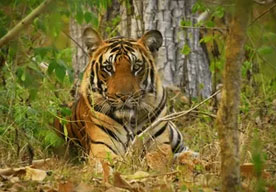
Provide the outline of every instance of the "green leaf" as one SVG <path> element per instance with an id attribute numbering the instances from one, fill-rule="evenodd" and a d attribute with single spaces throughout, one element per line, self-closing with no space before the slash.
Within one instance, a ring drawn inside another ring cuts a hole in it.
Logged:
<path id="1" fill-rule="evenodd" d="M 92 20 L 92 14 L 89 12 L 85 12 L 84 14 L 84 18 L 87 24 L 88 23 Z"/>
<path id="2" fill-rule="evenodd" d="M 37 93 L 38 93 L 38 89 L 32 88 L 30 89 L 29 90 L 29 98 L 31 101 L 35 99 L 36 99 Z"/>
<path id="3" fill-rule="evenodd" d="M 206 36 L 201 39 L 200 38 L 200 43 L 205 42 L 203 43 L 211 42 L 209 41 L 213 40 L 213 35 L 208 35 Z"/>
<path id="4" fill-rule="evenodd" d="M 211 15 L 215 17 L 222 18 L 224 15 L 225 11 L 223 7 L 219 7 L 214 11 L 215 12 Z"/>
<path id="5" fill-rule="evenodd" d="M 67 107 L 62 107 L 61 110 L 61 114 L 63 117 L 70 116 L 72 113 L 71 109 Z"/>
<path id="6" fill-rule="evenodd" d="M 257 49 L 257 52 L 262 55 L 267 55 L 275 53 L 275 49 L 272 47 L 268 46 L 264 45 L 266 46 L 262 46 L 261 48 Z"/>
<path id="7" fill-rule="evenodd" d="M 19 67 L 16 71 L 16 75 L 19 80 L 22 80 L 22 77 L 24 73 L 24 69 L 21 67 Z"/>
<path id="8" fill-rule="evenodd" d="M 247 71 L 252 67 L 252 63 L 249 61 L 244 61 L 244 62 L 242 66 L 242 77 L 246 77 Z"/>
<path id="9" fill-rule="evenodd" d="M 265 33 L 263 37 L 264 37 L 264 40 L 269 41 L 274 40 L 275 42 L 276 38 L 276 33 L 270 32 L 266 32 L 268 33 Z"/>
<path id="10" fill-rule="evenodd" d="M 66 125 L 65 124 L 63 125 L 63 129 L 65 140 L 66 142 L 68 138 L 68 131 Z"/>
<path id="11" fill-rule="evenodd" d="M 185 44 L 182 49 L 181 52 L 182 54 L 187 55 L 191 52 L 191 51 L 190 47 L 186 44 Z"/>
<path id="12" fill-rule="evenodd" d="M 56 67 L 57 64 L 56 61 L 52 60 L 54 61 L 51 61 L 49 65 L 47 70 L 48 74 L 52 74 L 52 73 Z"/>
<path id="13" fill-rule="evenodd" d="M 98 27 L 99 23 L 97 16 L 95 16 L 95 14 L 91 12 L 92 19 L 91 22 L 93 27 Z"/>
<path id="14" fill-rule="evenodd" d="M 61 138 L 53 131 L 50 131 L 48 130 L 43 133 L 44 135 L 44 144 L 52 146 L 58 146 L 62 144 L 63 142 Z"/>
<path id="15" fill-rule="evenodd" d="M 192 7 L 192 13 L 196 13 L 197 11 L 201 11 L 201 12 L 205 11 L 206 7 L 205 9 L 204 5 L 198 2 L 196 2 Z"/>
<path id="16" fill-rule="evenodd" d="M 42 19 L 40 19 L 39 17 L 35 19 L 33 23 L 34 27 L 39 30 L 44 31 L 42 32 L 46 33 L 47 29 L 45 24 Z"/>
<path id="17" fill-rule="evenodd" d="M 188 20 L 181 20 L 180 25 L 185 27 L 186 26 L 192 26 L 192 21 Z"/>
<path id="18" fill-rule="evenodd" d="M 64 66 L 60 65 L 56 65 L 55 70 L 55 71 L 56 76 L 60 82 L 63 82 L 64 78 L 66 74 L 66 68 Z"/>
<path id="19" fill-rule="evenodd" d="M 44 58 L 49 51 L 49 48 L 47 47 L 38 47 L 40 48 L 35 48 L 34 51 L 35 55 L 39 55 L 41 58 L 42 60 Z"/>
<path id="20" fill-rule="evenodd" d="M 215 27 L 215 23 L 213 21 L 209 20 L 208 21 L 207 20 L 205 24 L 206 26 L 207 27 L 211 27 L 209 28 L 214 27 Z"/>
<path id="21" fill-rule="evenodd" d="M 78 10 L 76 16 L 75 17 L 78 23 L 81 24 L 83 23 L 84 15 L 82 11 L 83 10 Z"/>

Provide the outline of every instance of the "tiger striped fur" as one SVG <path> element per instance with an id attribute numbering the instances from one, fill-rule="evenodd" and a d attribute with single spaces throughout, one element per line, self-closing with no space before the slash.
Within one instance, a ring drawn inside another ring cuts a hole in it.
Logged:
<path id="1" fill-rule="evenodd" d="M 155 64 L 154 55 L 162 45 L 162 36 L 160 32 L 156 30 L 149 31 L 137 40 L 121 37 L 112 38 L 104 41 L 96 31 L 91 28 L 86 28 L 83 34 L 83 38 L 90 54 L 90 60 L 84 72 L 83 79 L 81 83 L 79 94 L 79 98 L 72 107 L 73 112 L 66 126 L 67 131 L 70 138 L 78 140 L 83 148 L 85 148 L 90 155 L 97 158 L 104 158 L 109 154 L 113 157 L 124 155 L 135 136 L 142 132 L 155 121 L 167 114 L 166 102 L 167 98 L 166 92 L 161 83 Z M 187 150 L 183 143 L 183 137 L 179 131 L 172 122 L 163 121 L 151 129 L 149 138 L 144 142 L 147 151 L 154 149 L 158 145 L 165 145 L 169 146 L 174 154 L 178 154 Z M 56 128 L 61 132 L 63 129 L 60 123 L 56 120 Z"/>

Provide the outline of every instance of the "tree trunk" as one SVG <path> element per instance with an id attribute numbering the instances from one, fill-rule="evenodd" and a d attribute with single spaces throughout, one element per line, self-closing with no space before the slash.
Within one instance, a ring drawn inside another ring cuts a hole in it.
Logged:
<path id="1" fill-rule="evenodd" d="M 196 96 L 208 97 L 211 93 L 211 74 L 209 70 L 209 61 L 206 53 L 199 42 L 199 29 L 189 29 L 185 30 L 181 28 L 180 24 L 181 20 L 191 20 L 194 24 L 196 21 L 196 14 L 192 14 L 191 11 L 192 6 L 196 0 L 176 0 L 178 1 L 162 0 L 131 0 L 122 2 L 119 8 L 121 17 L 121 21 L 118 30 L 121 36 L 137 38 L 147 31 L 153 29 L 157 29 L 163 34 L 164 42 L 158 53 L 157 58 L 158 67 L 165 86 L 182 88 L 191 97 L 198 97 Z M 75 45 L 73 45 L 76 49 L 76 53 L 73 59 L 73 66 L 77 77 L 87 62 L 87 58 L 83 54 L 81 49 Z M 107 25 L 110 19 L 118 7 L 118 0 L 113 0 L 111 8 L 107 11 L 103 21 L 101 21 L 102 25 Z M 70 32 L 72 37 L 82 45 L 80 38 L 81 31 L 81 27 L 74 22 L 71 22 Z M 181 53 L 182 48 L 186 44 L 191 50 L 190 54 L 186 56 Z M 101 33 L 104 33 L 104 27 L 100 26 Z M 117 26 L 110 26 L 115 28 Z"/>
<path id="2" fill-rule="evenodd" d="M 132 0 L 127 4 L 121 5 L 121 13 L 122 17 L 120 35 L 136 38 L 142 35 L 146 31 L 153 29 L 157 29 L 163 34 L 164 42 L 158 53 L 157 60 L 158 66 L 157 66 L 162 75 L 164 86 L 182 87 L 190 97 L 195 97 L 199 96 L 206 97 L 211 94 L 211 74 L 209 70 L 209 61 L 206 53 L 199 42 L 199 29 L 189 29 L 185 30 L 181 28 L 180 24 L 181 20 L 190 20 L 195 25 L 197 15 L 191 13 L 192 6 L 195 2 L 195 0 L 180 0 L 176 1 L 162 0 L 147 0 L 143 1 L 137 0 Z M 185 43 L 191 50 L 190 54 L 186 56 L 181 53 Z"/>
<path id="3" fill-rule="evenodd" d="M 80 78 L 81 74 L 85 67 L 88 62 L 88 58 L 86 53 L 83 51 L 87 49 L 86 48 L 83 41 L 82 40 L 82 32 L 84 28 L 84 25 L 80 25 L 76 22 L 74 18 L 71 18 L 70 23 L 70 36 L 73 40 L 72 41 L 72 46 L 74 49 L 74 53 L 72 59 L 72 66 L 74 70 L 74 86 L 71 92 L 71 94 L 73 97 L 77 97 L 78 93 L 78 89 L 80 81 Z"/>
<path id="4" fill-rule="evenodd" d="M 251 0 L 236 0 L 235 13 L 229 28 L 229 34 L 226 43 L 226 60 L 223 77 L 222 97 L 217 115 L 216 125 L 218 129 L 221 149 L 221 165 L 222 187 L 222 191 L 226 192 L 235 192 L 240 191 L 239 144 L 238 118 L 239 110 L 240 95 L 241 73 L 240 75 L 241 69 L 242 57 L 244 52 L 243 47 L 246 35 L 246 28 L 248 21 L 251 8 Z"/>

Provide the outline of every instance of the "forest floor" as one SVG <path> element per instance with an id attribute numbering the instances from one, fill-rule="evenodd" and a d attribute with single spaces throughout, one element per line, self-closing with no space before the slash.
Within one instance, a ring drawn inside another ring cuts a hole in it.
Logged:
<path id="1" fill-rule="evenodd" d="M 165 166 L 158 169 L 153 168 L 158 165 L 160 158 L 154 159 L 151 164 L 147 161 L 141 160 L 141 161 L 134 157 L 118 162 L 107 161 L 100 164 L 103 167 L 96 170 L 94 166 L 90 165 L 80 154 L 69 158 L 64 155 L 57 155 L 50 149 L 39 146 L 32 146 L 33 152 L 29 150 L 27 145 L 19 148 L 16 143 L 5 143 L 0 145 L 0 192 L 4 191 L 23 192 L 35 191 L 44 192 L 71 192 L 106 191 L 110 192 L 129 191 L 164 191 L 203 192 L 220 191 L 220 149 L 218 136 L 215 127 L 215 105 L 214 100 L 211 100 L 200 107 L 183 117 L 176 120 L 175 122 L 183 133 L 186 144 L 193 150 L 199 152 L 200 156 L 195 159 L 189 156 L 183 159 L 182 164 L 174 162 L 165 162 Z M 276 100 L 268 101 L 261 101 L 257 98 L 249 101 L 242 100 L 239 126 L 240 132 L 240 154 L 242 186 L 243 191 L 267 191 L 271 192 L 276 191 L 276 143 Z M 175 111 L 188 110 L 191 106 L 190 101 L 178 91 L 174 91 L 171 98 L 168 102 L 169 106 L 174 106 Z M 31 166 L 27 166 L 30 159 L 34 154 L 34 159 Z M 111 170 L 107 163 L 112 164 Z M 196 104 L 196 100 L 191 102 Z"/>

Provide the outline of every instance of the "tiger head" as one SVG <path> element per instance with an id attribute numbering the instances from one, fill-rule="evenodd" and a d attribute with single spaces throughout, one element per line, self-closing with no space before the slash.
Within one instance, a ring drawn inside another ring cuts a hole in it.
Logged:
<path id="1" fill-rule="evenodd" d="M 83 33 L 83 38 L 89 52 L 90 58 L 89 64 L 86 67 L 81 85 L 81 93 L 84 97 L 91 98 L 90 105 L 93 105 L 94 109 L 102 113 L 108 114 L 118 119 L 129 118 L 136 116 L 142 112 L 149 113 L 157 106 L 162 99 L 163 89 L 160 81 L 157 72 L 153 55 L 162 46 L 162 36 L 160 32 L 156 30 L 152 30 L 144 34 L 141 38 L 137 40 L 121 37 L 117 37 L 105 40 L 104 41 L 97 32 L 91 28 L 86 28 Z"/>

